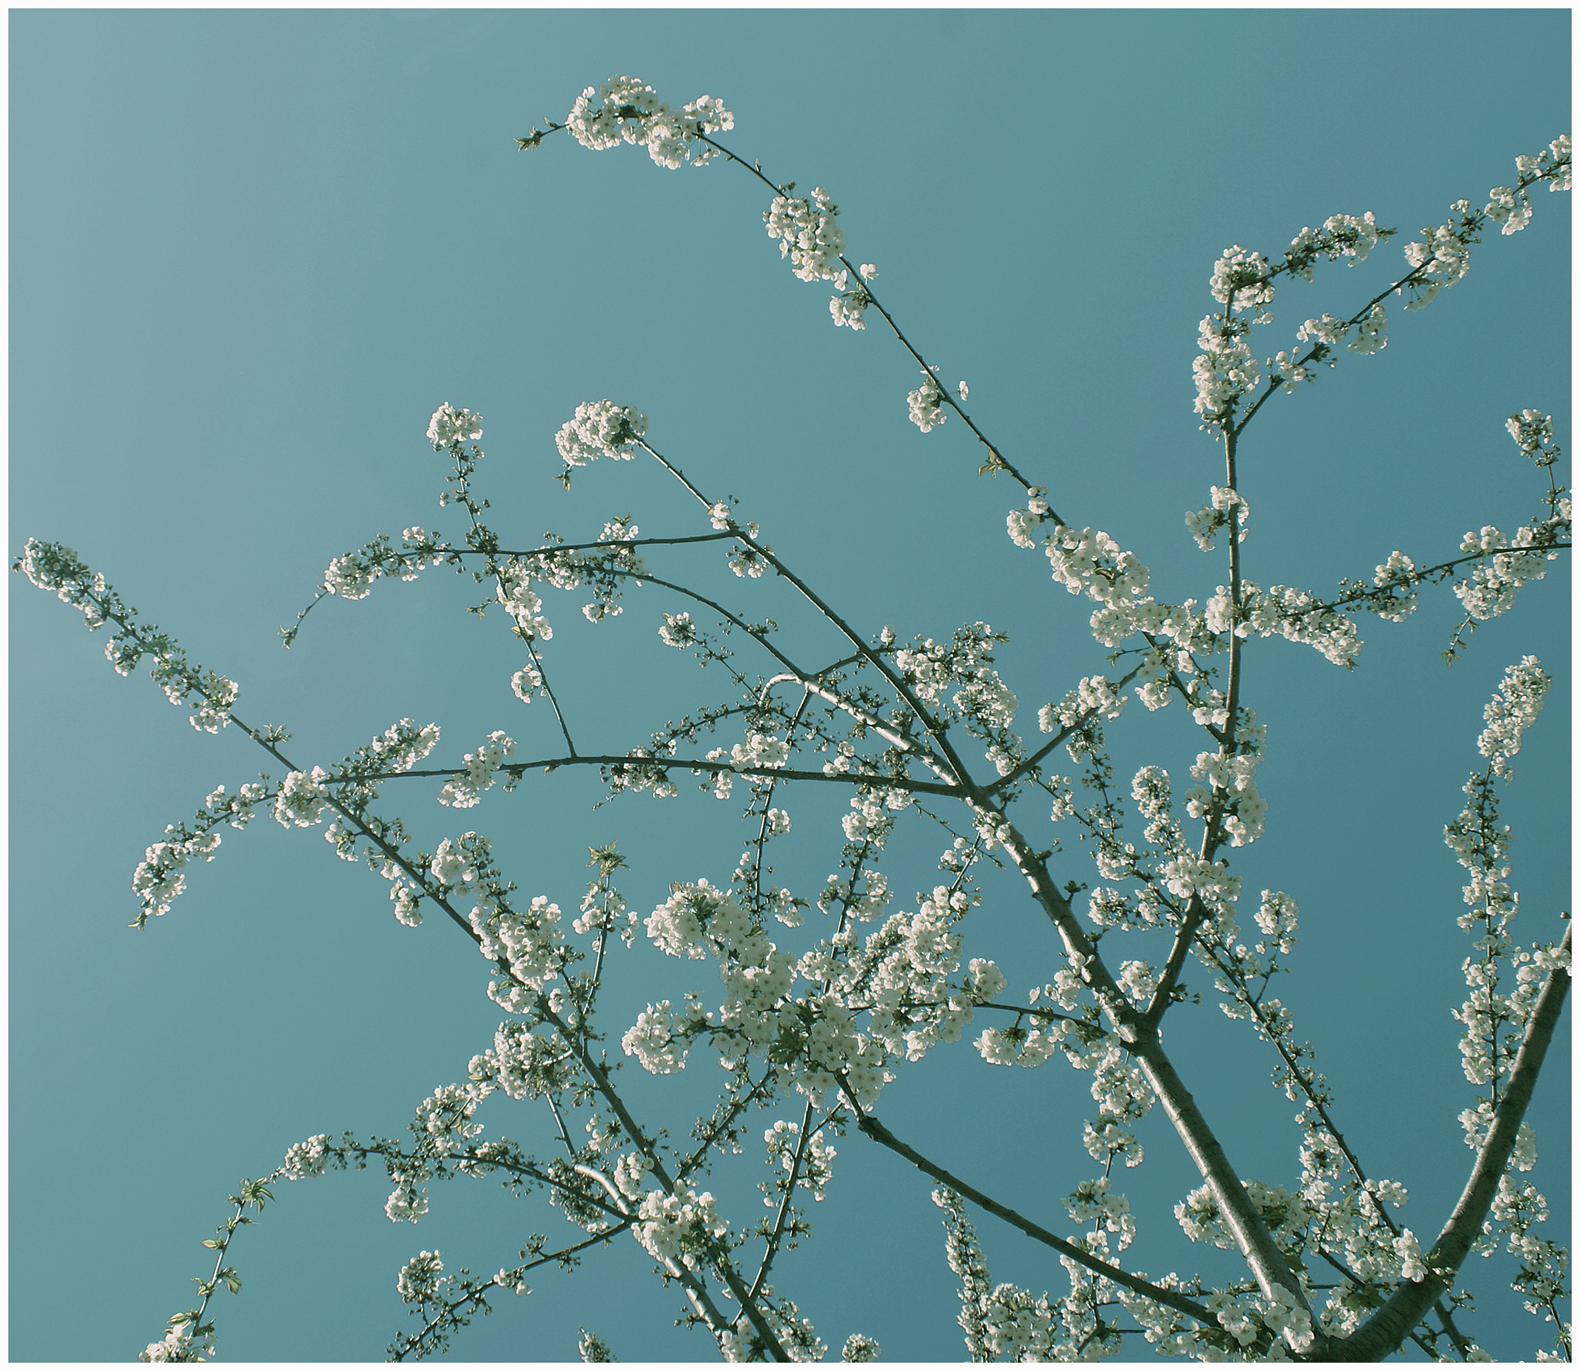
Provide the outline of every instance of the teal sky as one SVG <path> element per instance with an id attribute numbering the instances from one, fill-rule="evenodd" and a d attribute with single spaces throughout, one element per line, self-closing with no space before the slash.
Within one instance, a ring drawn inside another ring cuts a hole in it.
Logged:
<path id="1" fill-rule="evenodd" d="M 881 298 L 948 383 L 969 381 L 973 417 L 1072 522 L 1103 527 L 1148 563 L 1160 598 L 1208 597 L 1225 574 L 1182 523 L 1222 478 L 1221 450 L 1197 431 L 1190 368 L 1213 260 L 1231 242 L 1277 256 L 1301 226 L 1368 209 L 1402 234 L 1363 265 L 1281 288 L 1258 356 L 1288 345 L 1305 316 L 1347 313 L 1403 272 L 1401 244 L 1570 128 L 1568 11 L 16 12 L 10 14 L 10 555 L 31 535 L 68 543 L 200 662 L 241 682 L 241 717 L 285 725 L 301 764 L 330 764 L 403 716 L 442 724 L 441 766 L 504 728 L 530 757 L 556 747 L 551 714 L 511 695 L 517 652 L 498 620 L 463 613 L 480 592 L 443 570 L 319 607 L 288 654 L 274 632 L 309 599 L 331 556 L 417 522 L 460 538 L 424 428 L 440 401 L 481 412 L 494 525 L 528 547 L 547 529 L 581 542 L 627 511 L 648 535 L 707 531 L 660 470 L 599 462 L 562 492 L 552 436 L 580 402 L 607 396 L 650 414 L 649 439 L 709 492 L 733 492 L 779 553 L 862 629 L 941 635 L 978 618 L 1011 635 L 997 665 L 1022 702 L 1020 723 L 1106 663 L 1078 602 L 1003 536 L 1017 488 L 975 476 L 979 452 L 958 420 L 923 436 L 905 418 L 916 367 L 876 320 L 860 335 L 830 325 L 826 287 L 797 282 L 762 229 L 763 187 L 729 165 L 667 173 L 629 146 L 593 155 L 562 135 L 525 154 L 511 141 L 610 75 L 638 74 L 675 106 L 708 92 L 736 115 L 726 144 L 776 178 L 832 191 L 853 261 L 877 263 Z M 196 870 L 170 914 L 135 934 L 131 870 L 165 827 L 267 762 L 241 734 L 198 735 L 143 676 L 117 678 L 73 611 L 11 577 L 10 1358 L 125 1360 L 188 1303 L 227 1194 L 312 1133 L 401 1136 L 419 1099 L 463 1076 L 498 1024 L 480 957 L 443 921 L 397 926 L 382 883 L 264 816 Z M 1570 896 L 1568 563 L 1442 665 L 1459 604 L 1444 586 L 1403 626 L 1369 620 L 1353 674 L 1280 640 L 1247 653 L 1245 696 L 1267 727 L 1267 837 L 1232 858 L 1249 891 L 1285 889 L 1303 910 L 1296 970 L 1278 989 L 1331 1081 L 1345 1134 L 1374 1173 L 1411 1188 L 1402 1222 L 1435 1235 L 1470 1168 L 1456 1116 L 1474 1097 L 1459 1068 L 1461 870 L 1441 840 L 1476 756 L 1482 709 L 1508 664 L 1535 652 L 1556 680 L 1506 797 L 1525 943 L 1558 937 Z M 1529 230 L 1483 243 L 1467 278 L 1418 314 L 1391 307 L 1390 345 L 1268 405 L 1241 447 L 1248 576 L 1325 592 L 1401 550 L 1437 562 L 1484 523 L 1510 530 L 1539 512 L 1542 485 L 1501 428 L 1511 410 L 1540 407 L 1570 446 L 1570 197 L 1540 193 Z M 529 1233 L 567 1234 L 558 1212 L 477 1181 L 436 1187 L 417 1229 L 387 1222 L 383 1172 L 291 1184 L 231 1251 L 246 1288 L 214 1304 L 222 1360 L 376 1360 L 405 1320 L 394 1275 L 421 1248 L 481 1272 L 509 1263 Z M 775 1273 L 833 1350 L 862 1331 L 893 1360 L 959 1359 L 956 1300 L 928 1180 L 858 1136 L 848 1136 L 811 1234 Z M 588 844 L 620 841 L 630 904 L 645 915 L 677 880 L 727 882 L 744 836 L 735 810 L 697 792 L 599 807 L 596 776 L 559 771 L 455 816 L 422 780 L 385 790 L 422 844 L 472 826 L 490 835 L 522 890 L 576 908 Z M 901 1072 L 877 1112 L 902 1138 L 1064 1232 L 1059 1199 L 1093 1171 L 1078 1141 L 1090 1084 L 1056 1062 L 1033 1074 L 986 1066 L 965 1041 Z M 553 595 L 548 662 L 583 750 L 620 752 L 727 687 L 657 642 L 664 593 L 646 588 L 601 627 Z M 709 1357 L 635 1243 L 624 1239 L 482 1320 L 452 1348 L 459 1360 L 574 1360 L 578 1324 L 600 1332 L 623 1360 Z M 1208 1001 L 1168 1020 L 1174 1059 L 1244 1175 L 1295 1183 L 1293 1107 L 1267 1085 L 1272 1059 Z M 1142 1126 L 1148 1163 L 1123 1181 L 1142 1225 L 1133 1264 L 1152 1272 L 1232 1269 L 1182 1238 L 1170 1212 L 1197 1179 L 1159 1109 Z M 1016 994 L 1053 976 L 1056 948 L 1018 881 L 986 873 L 965 955 L 997 958 Z M 1568 1017 L 1531 1107 L 1555 1237 L 1570 1231 Z M 1471 1262 L 1472 1331 L 1499 1359 L 1531 1358 L 1546 1335 L 1507 1289 L 1508 1261 Z M 832 661 L 840 652 L 774 583 L 734 581 L 711 552 L 665 560 Z M 1109 731 L 1117 776 L 1156 762 L 1182 777 L 1199 746 L 1182 710 L 1132 711 Z M 811 894 L 838 860 L 837 800 L 794 791 L 779 879 Z M 647 1001 L 711 983 L 643 945 L 610 971 L 610 1047 Z M 622 1075 L 644 1116 L 681 1138 L 712 1097 L 714 1068 L 703 1050 L 679 1079 Z M 1046 1250 L 979 1216 L 993 1279 L 1060 1294 L 1067 1279 Z M 937 830 L 900 826 L 886 868 L 901 908 L 936 881 Z M 709 1179 L 738 1225 L 759 1213 L 760 1144 Z M 478 1118 L 546 1154 L 553 1135 L 539 1107 L 495 1098 Z M 1074 855 L 1059 879 L 1095 877 Z"/>

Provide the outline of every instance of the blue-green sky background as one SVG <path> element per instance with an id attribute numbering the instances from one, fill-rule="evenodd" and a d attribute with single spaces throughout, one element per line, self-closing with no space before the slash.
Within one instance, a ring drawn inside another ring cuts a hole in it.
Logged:
<path id="1" fill-rule="evenodd" d="M 876 320 L 862 335 L 830 325 L 827 288 L 797 282 L 762 229 L 763 187 L 733 166 L 662 172 L 637 148 L 591 154 L 562 135 L 523 155 L 511 140 L 611 74 L 639 74 L 675 105 L 709 92 L 736 114 L 728 145 L 778 178 L 831 189 L 853 260 L 877 263 L 881 297 L 948 382 L 970 381 L 972 415 L 1071 521 L 1102 526 L 1149 564 L 1160 597 L 1205 599 L 1227 575 L 1182 523 L 1221 476 L 1221 450 L 1196 430 L 1190 369 L 1212 261 L 1231 242 L 1277 255 L 1303 225 L 1370 209 L 1402 234 L 1364 265 L 1282 287 L 1257 352 L 1269 357 L 1309 314 L 1346 314 L 1404 270 L 1400 244 L 1570 127 L 1568 11 L 1233 12 L 11 12 L 11 554 L 31 535 L 67 542 L 200 661 L 241 682 L 241 717 L 286 725 L 298 765 L 329 764 L 403 716 L 442 723 L 441 765 L 502 727 L 533 757 L 558 748 L 549 711 L 511 695 L 519 655 L 501 620 L 463 614 L 480 593 L 444 570 L 319 607 L 289 654 L 276 640 L 337 553 L 416 522 L 460 537 L 424 427 L 441 400 L 481 412 L 493 522 L 518 547 L 550 528 L 577 542 L 625 511 L 649 534 L 706 532 L 694 506 L 652 465 L 597 463 L 563 493 L 551 436 L 579 402 L 608 396 L 651 415 L 650 439 L 710 493 L 734 492 L 780 554 L 862 629 L 941 635 L 979 618 L 1012 635 L 998 662 L 1022 719 L 1106 664 L 1079 602 L 1003 535 L 1016 487 L 974 476 L 980 452 L 957 420 L 924 437 L 905 418 L 916 367 Z M 11 577 L 11 1358 L 126 1359 L 188 1302 L 228 1192 L 314 1132 L 398 1135 L 432 1089 L 461 1077 L 498 1022 L 480 957 L 444 920 L 397 926 L 382 883 L 264 816 L 196 870 L 171 914 L 134 934 L 130 875 L 144 848 L 221 782 L 233 791 L 267 761 L 241 734 L 198 735 L 143 677 L 116 678 L 75 613 Z M 1537 652 L 1557 679 L 1507 796 L 1524 941 L 1557 938 L 1570 887 L 1567 562 L 1447 667 L 1438 658 L 1459 606 L 1443 587 L 1402 627 L 1369 620 L 1356 672 L 1280 640 L 1248 652 L 1244 696 L 1267 725 L 1267 837 L 1231 858 L 1248 891 L 1288 890 L 1304 914 L 1295 972 L 1278 988 L 1333 1084 L 1341 1127 L 1373 1172 L 1411 1187 L 1402 1222 L 1435 1236 L 1470 1167 L 1456 1115 L 1474 1099 L 1458 1065 L 1460 870 L 1440 838 L 1476 756 L 1482 709 L 1508 663 Z M 1421 562 L 1452 556 L 1465 529 L 1530 519 L 1544 486 L 1501 429 L 1512 409 L 1543 408 L 1569 443 L 1569 197 L 1540 193 L 1530 229 L 1480 246 L 1468 278 L 1417 315 L 1391 308 L 1390 345 L 1268 405 L 1241 447 L 1251 578 L 1329 591 L 1401 548 Z M 403 1320 L 394 1274 L 420 1248 L 483 1272 L 508 1264 L 528 1233 L 571 1234 L 556 1212 L 478 1181 L 439 1186 L 418 1229 L 388 1223 L 383 1172 L 291 1184 L 231 1251 L 246 1288 L 213 1306 L 224 1360 L 376 1360 Z M 892 1155 L 849 1136 L 812 1234 L 775 1272 L 833 1350 L 859 1330 L 893 1359 L 954 1360 L 964 1354 L 931 1184 Z M 435 805 L 431 780 L 387 788 L 422 844 L 471 826 L 491 835 L 511 877 L 574 912 L 589 844 L 620 840 L 629 900 L 645 915 L 677 880 L 727 880 L 744 835 L 732 807 L 695 792 L 593 806 L 597 777 L 562 770 L 460 816 Z M 1089 1083 L 1056 1062 L 1033 1074 L 988 1066 L 963 1042 L 901 1072 L 877 1113 L 940 1162 L 1062 1232 L 1060 1198 L 1093 1172 L 1079 1142 Z M 600 1331 L 624 1360 L 707 1358 L 711 1352 L 626 1237 L 569 1275 L 549 1271 L 455 1343 L 463 1360 L 574 1359 L 578 1324 Z M 655 637 L 665 595 L 648 588 L 599 628 L 552 595 L 549 665 L 583 750 L 623 752 L 683 709 L 730 692 Z M 1293 1107 L 1266 1084 L 1272 1056 L 1208 1002 L 1168 1020 L 1179 1068 L 1244 1175 L 1295 1182 Z M 1148 1163 L 1122 1179 L 1141 1220 L 1137 1267 L 1229 1273 L 1224 1256 L 1185 1243 L 1170 1210 L 1198 1181 L 1159 1109 L 1143 1125 Z M 1054 974 L 1056 943 L 1018 881 L 988 874 L 965 954 L 998 958 L 1017 995 Z M 735 581 L 716 549 L 651 562 L 716 588 L 811 656 L 841 652 L 775 583 Z M 1569 1017 L 1531 1108 L 1556 1237 L 1569 1233 Z M 810 895 L 837 861 L 839 796 L 790 790 L 779 878 Z M 1508 1261 L 1472 1262 L 1473 1331 L 1500 1358 L 1530 1358 L 1546 1336 L 1507 1290 Z M 1134 704 L 1109 735 L 1121 779 L 1148 762 L 1185 772 L 1199 741 L 1178 705 L 1151 717 Z M 610 969 L 610 1047 L 647 1001 L 711 982 L 643 945 Z M 621 1074 L 643 1117 L 682 1138 L 711 1095 L 712 1060 L 700 1050 L 682 1078 Z M 1059 1293 L 1066 1278 L 1051 1254 L 983 1215 L 978 1227 L 994 1279 Z M 901 908 L 936 878 L 937 830 L 900 828 L 886 866 Z M 757 1141 L 710 1181 L 738 1225 L 760 1212 Z M 481 1121 L 549 1154 L 541 1106 L 493 1099 Z M 1094 879 L 1073 854 L 1056 876 Z"/>

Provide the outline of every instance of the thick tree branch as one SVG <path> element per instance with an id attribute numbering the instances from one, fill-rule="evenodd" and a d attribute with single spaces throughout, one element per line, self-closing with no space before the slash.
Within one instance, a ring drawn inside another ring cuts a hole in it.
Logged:
<path id="1" fill-rule="evenodd" d="M 1444 1229 L 1424 1260 L 1430 1272 L 1423 1280 L 1402 1282 L 1391 1298 L 1349 1338 L 1333 1346 L 1334 1357 L 1348 1361 L 1374 1361 L 1389 1355 L 1453 1282 L 1482 1226 L 1514 1148 L 1520 1126 L 1532 1095 L 1562 1010 L 1571 978 L 1560 966 L 1550 973 L 1538 1000 L 1485 1143 L 1479 1151 L 1461 1197 Z M 1561 947 L 1566 956 L 1571 950 L 1572 926 L 1566 930 Z"/>

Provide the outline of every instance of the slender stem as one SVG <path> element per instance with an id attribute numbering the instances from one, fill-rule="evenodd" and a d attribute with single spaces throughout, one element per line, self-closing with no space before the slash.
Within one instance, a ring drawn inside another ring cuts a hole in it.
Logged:
<path id="1" fill-rule="evenodd" d="M 1176 1291 L 1170 1290 L 1133 1275 L 1089 1253 L 994 1200 L 927 1158 L 899 1139 L 876 1118 L 862 1110 L 842 1079 L 841 1088 L 847 1103 L 856 1115 L 860 1132 L 893 1151 L 939 1182 L 1038 1241 L 1104 1277 L 1136 1293 L 1182 1312 L 1208 1326 L 1216 1326 L 1216 1318 L 1205 1306 Z"/>
<path id="2" fill-rule="evenodd" d="M 608 1075 L 583 1044 L 579 1043 L 559 1015 L 553 1011 L 545 997 L 539 996 L 536 1008 L 546 1021 L 553 1024 L 567 1041 L 596 1088 L 614 1110 L 626 1132 L 649 1162 L 649 1169 L 666 1191 L 672 1191 L 675 1183 L 659 1156 L 657 1146 L 631 1115 L 609 1080 Z M 776 1361 L 792 1361 L 737 1273 L 727 1251 L 721 1250 L 714 1255 L 712 1263 Z M 733 1325 L 717 1308 L 699 1281 L 695 1292 L 708 1310 L 711 1327 L 719 1332 Z M 681 1263 L 669 1262 L 672 1273 L 684 1281 L 691 1275 Z"/>
<path id="3" fill-rule="evenodd" d="M 797 589 L 849 641 L 856 651 L 883 676 L 934 738 L 955 774 L 952 778 L 934 765 L 936 773 L 966 785 L 971 784 L 966 771 L 947 740 L 944 727 L 938 723 L 905 683 L 873 649 L 824 601 L 767 548 L 737 528 L 735 535 L 741 543 L 751 548 Z M 710 509 L 714 506 L 680 471 L 643 441 L 642 447 L 676 477 L 698 500 Z"/>
<path id="4" fill-rule="evenodd" d="M 544 691 L 548 696 L 570 753 L 574 758 L 576 750 L 565 719 L 532 639 L 524 637 L 531 662 Z"/>
<path id="5" fill-rule="evenodd" d="M 522 1274 L 550 1262 L 560 1263 L 592 1246 L 606 1244 L 609 1239 L 629 1228 L 635 1220 L 627 1218 L 608 1230 L 567 1246 L 552 1253 L 545 1254 L 515 1269 Z M 390 1349 L 393 1361 L 403 1361 L 406 1353 L 417 1349 L 424 1334 L 431 1332 L 445 1321 L 442 1314 L 428 1322 L 418 1334 L 406 1336 L 400 1346 L 392 1345 Z M 452 1302 L 444 1302 L 443 1309 L 446 1314 L 450 1314 L 475 1298 L 473 1294 L 467 1294 Z M 476 1289 L 479 1294 L 488 1288 L 488 1283 L 481 1283 Z"/>
<path id="6" fill-rule="evenodd" d="M 805 1105 L 796 1149 L 772 1230 L 768 1237 L 763 1257 L 751 1287 L 751 1296 L 755 1299 L 761 1290 L 777 1253 L 791 1208 L 805 1153 L 810 1144 L 813 1104 L 810 1098 Z"/>

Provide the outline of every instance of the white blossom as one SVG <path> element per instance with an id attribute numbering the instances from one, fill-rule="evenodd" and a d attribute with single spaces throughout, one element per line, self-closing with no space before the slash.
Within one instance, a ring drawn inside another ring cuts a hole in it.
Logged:
<path id="1" fill-rule="evenodd" d="M 837 207 L 822 187 L 815 187 L 810 197 L 804 198 L 776 195 L 763 217 L 769 235 L 779 240 L 782 257 L 788 257 L 796 276 L 803 281 L 836 280 L 842 277 L 843 269 L 839 260 L 844 248 L 843 234 L 837 222 Z"/>
<path id="2" fill-rule="evenodd" d="M 566 422 L 556 435 L 555 443 L 567 466 L 580 466 L 601 456 L 625 461 L 635 455 L 635 448 L 647 428 L 647 416 L 631 408 L 619 406 L 607 399 L 578 405 L 573 419 Z"/>
<path id="3" fill-rule="evenodd" d="M 328 777 L 322 768 L 315 766 L 310 773 L 295 771 L 288 773 L 274 802 L 274 816 L 281 825 L 288 828 L 292 826 L 309 827 L 320 823 L 324 809 L 329 805 L 329 793 L 323 783 Z"/>
<path id="4" fill-rule="evenodd" d="M 427 432 L 427 437 L 437 451 L 460 442 L 480 439 L 482 435 L 481 417 L 467 409 L 455 409 L 446 401 L 433 414 Z"/>
<path id="5" fill-rule="evenodd" d="M 924 373 L 924 381 L 922 386 L 908 394 L 909 418 L 925 433 L 946 422 L 948 416 L 943 407 L 944 392 L 930 373 Z"/>

